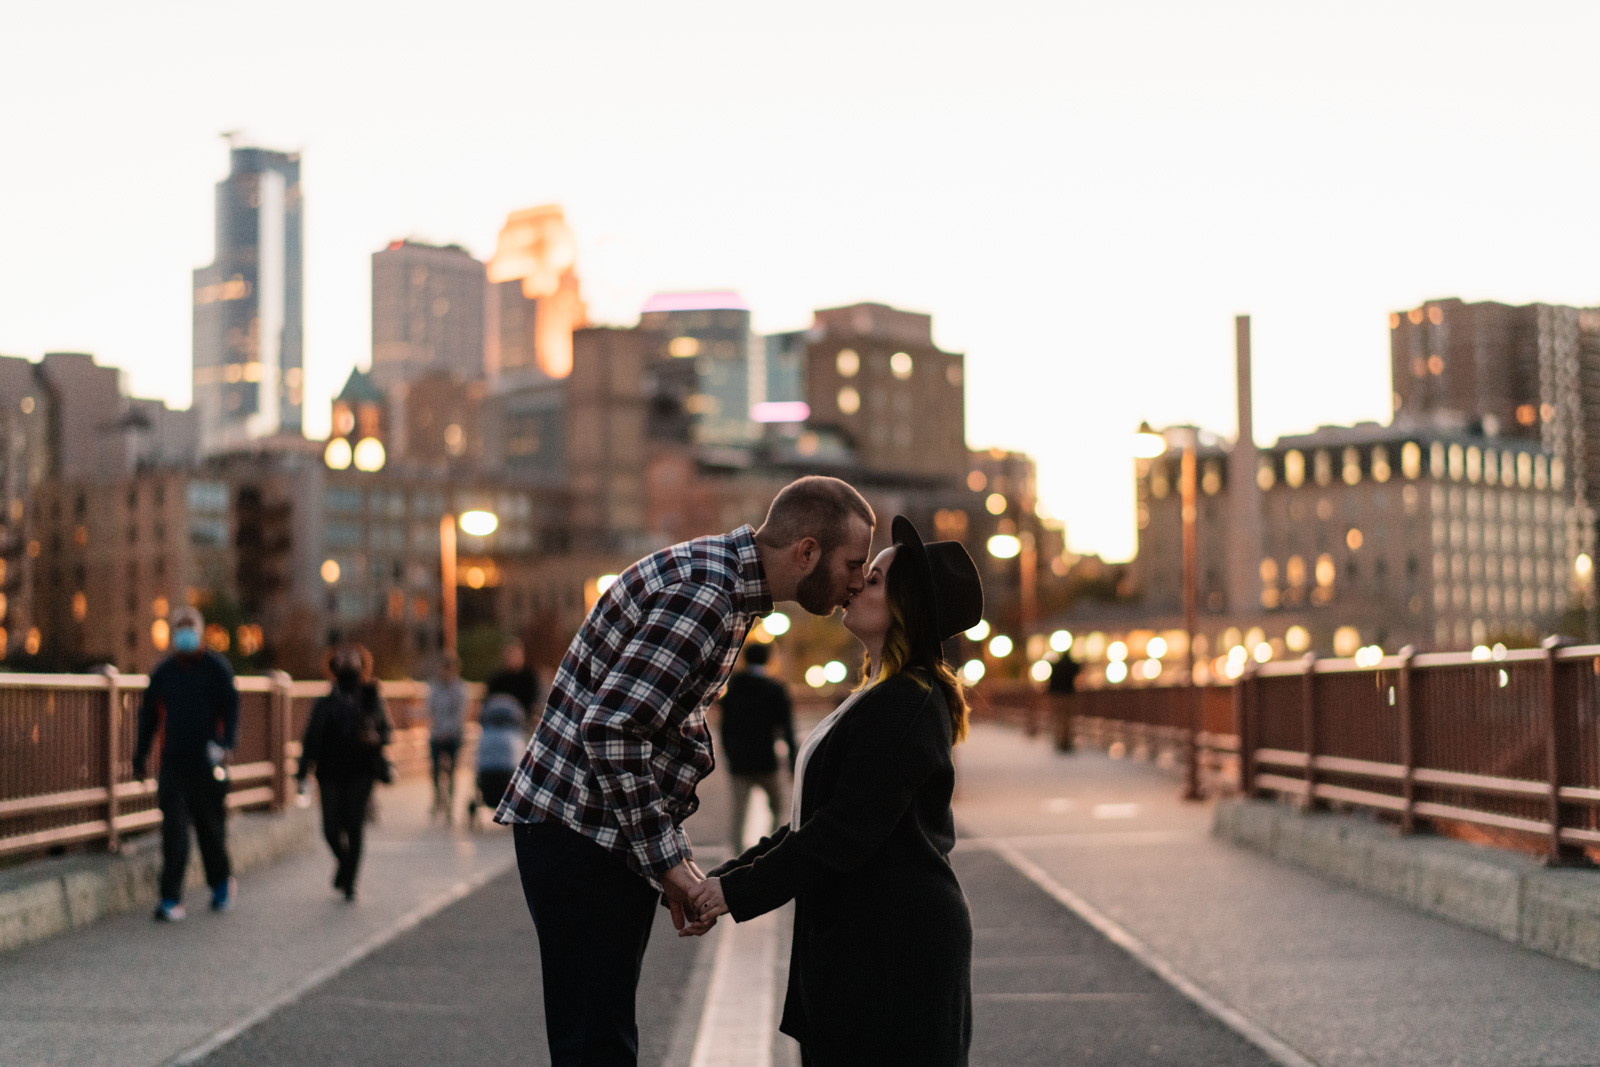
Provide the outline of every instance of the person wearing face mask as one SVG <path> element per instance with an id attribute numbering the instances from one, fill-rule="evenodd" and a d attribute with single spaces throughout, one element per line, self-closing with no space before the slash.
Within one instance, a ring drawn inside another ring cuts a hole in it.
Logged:
<path id="1" fill-rule="evenodd" d="M 211 895 L 212 910 L 227 911 L 236 895 L 226 843 L 226 797 L 229 787 L 226 765 L 237 739 L 239 701 L 231 667 L 221 655 L 202 647 L 203 618 L 197 610 L 183 606 L 169 618 L 172 653 L 151 673 L 139 714 L 137 743 L 132 763 L 136 779 L 144 780 L 149 755 L 158 731 L 162 736 L 158 774 L 158 800 L 162 818 L 163 866 L 155 920 L 169 922 L 183 919 L 182 891 L 190 848 L 189 831 L 193 825 Z"/>
<path id="2" fill-rule="evenodd" d="M 355 899 L 355 885 L 362 852 L 364 822 L 375 781 L 389 779 L 382 747 L 391 740 L 391 725 L 377 685 L 371 679 L 371 655 L 360 645 L 343 645 L 331 651 L 326 664 L 332 685 L 328 694 L 316 700 L 305 730 L 296 779 L 303 793 L 307 776 L 315 769 L 321 806 L 324 835 L 337 862 L 332 886 L 350 901 Z"/>

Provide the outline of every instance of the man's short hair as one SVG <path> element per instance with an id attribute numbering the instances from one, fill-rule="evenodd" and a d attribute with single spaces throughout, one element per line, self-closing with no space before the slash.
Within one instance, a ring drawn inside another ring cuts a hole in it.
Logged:
<path id="1" fill-rule="evenodd" d="M 168 620 L 170 628 L 175 629 L 187 627 L 200 631 L 204 631 L 204 622 L 203 617 L 199 610 L 191 606 L 184 605 L 177 608 L 170 613 Z"/>
<path id="2" fill-rule="evenodd" d="M 758 542 L 772 548 L 787 548 L 807 536 L 817 539 L 824 558 L 847 539 L 851 516 L 860 517 L 871 529 L 876 527 L 875 513 L 858 491 L 842 480 L 826 476 L 805 476 L 791 483 L 779 492 L 772 502 L 765 520 L 757 535 Z"/>

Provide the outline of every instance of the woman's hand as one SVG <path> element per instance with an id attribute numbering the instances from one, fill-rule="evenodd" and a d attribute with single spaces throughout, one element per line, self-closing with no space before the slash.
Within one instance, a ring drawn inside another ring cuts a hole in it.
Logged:
<path id="1" fill-rule="evenodd" d="M 727 914 L 729 910 L 723 894 L 720 877 L 708 877 L 696 885 L 689 893 L 689 899 L 698 912 L 701 922 L 713 920 L 718 916 Z"/>

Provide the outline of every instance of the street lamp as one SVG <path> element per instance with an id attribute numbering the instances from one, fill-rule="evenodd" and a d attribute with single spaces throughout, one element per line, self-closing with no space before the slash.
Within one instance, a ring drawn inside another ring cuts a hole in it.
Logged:
<path id="1" fill-rule="evenodd" d="M 991 556 L 1000 560 L 1018 559 L 1019 583 L 1019 629 L 1025 653 L 1036 623 L 1037 561 L 1035 538 L 1031 530 L 1024 529 L 1015 534 L 999 533 L 989 538 L 985 546 Z M 1037 731 L 1038 706 L 1037 694 L 1033 694 L 1026 731 L 1031 735 Z M 991 654 L 1001 657 L 1009 653 L 1010 642 L 1006 639 L 1007 653 L 998 653 L 991 647 Z"/>
<path id="2" fill-rule="evenodd" d="M 1198 738 L 1201 727 L 1201 701 L 1194 674 L 1194 639 L 1197 623 L 1196 477 L 1198 436 L 1193 427 L 1174 427 L 1157 434 L 1146 420 L 1135 435 L 1133 453 L 1137 459 L 1155 459 L 1171 448 L 1180 448 L 1180 490 L 1182 533 L 1182 591 L 1185 634 L 1185 657 L 1190 693 L 1190 728 L 1186 755 L 1187 768 L 1186 799 L 1201 799 Z"/>
<path id="3" fill-rule="evenodd" d="M 498 517 L 492 512 L 485 510 L 470 510 L 460 514 L 446 513 L 440 519 L 440 541 L 442 596 L 442 622 L 444 649 L 447 654 L 454 655 L 457 651 L 457 544 L 456 529 L 458 524 L 462 531 L 472 536 L 483 537 L 493 533 L 498 528 Z"/>

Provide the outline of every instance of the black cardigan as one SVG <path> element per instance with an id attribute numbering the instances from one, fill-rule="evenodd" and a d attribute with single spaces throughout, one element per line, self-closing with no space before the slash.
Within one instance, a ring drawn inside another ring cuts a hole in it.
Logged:
<path id="1" fill-rule="evenodd" d="M 837 720 L 806 761 L 800 830 L 783 828 L 717 870 L 732 917 L 741 922 L 796 900 L 795 923 L 786 1003 L 780 1029 L 801 1042 L 820 1064 L 965 1066 L 971 1031 L 971 924 L 965 898 L 947 858 L 954 844 L 952 726 L 943 692 L 920 674 L 901 674 L 878 684 Z"/>

